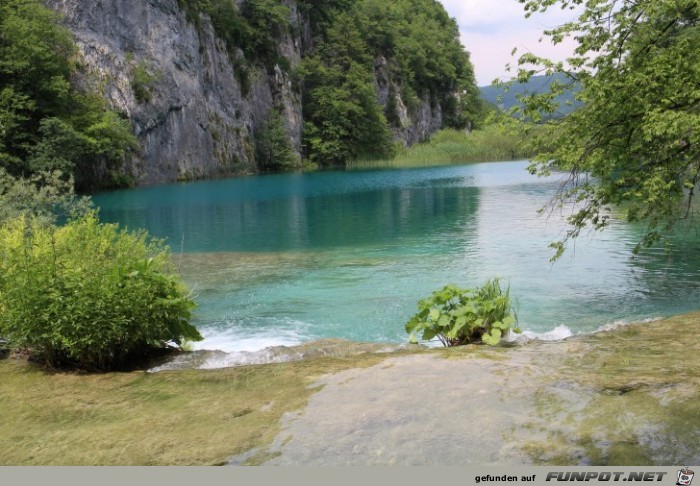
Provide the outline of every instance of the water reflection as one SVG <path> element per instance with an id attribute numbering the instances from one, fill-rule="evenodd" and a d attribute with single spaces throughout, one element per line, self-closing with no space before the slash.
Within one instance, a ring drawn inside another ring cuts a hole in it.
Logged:
<path id="1" fill-rule="evenodd" d="M 536 213 L 557 190 L 559 181 L 536 179 L 525 172 L 526 161 L 399 171 L 332 172 L 311 174 L 287 174 L 173 185 L 107 193 L 96 197 L 104 220 L 145 228 L 157 236 L 166 237 L 176 252 L 182 247 L 183 277 L 196 288 L 200 305 L 196 322 L 207 337 L 204 347 L 253 351 L 271 343 L 288 345 L 319 338 L 342 338 L 363 341 L 404 342 L 404 323 L 414 313 L 416 302 L 438 287 L 451 282 L 469 287 L 498 275 L 510 284 L 523 328 L 533 335 L 568 328 L 574 333 L 592 331 L 614 321 L 643 319 L 697 309 L 700 286 L 700 247 L 697 236 L 689 234 L 676 242 L 676 253 L 650 252 L 633 258 L 631 252 L 639 237 L 639 229 L 616 221 L 603 233 L 583 236 L 555 266 L 549 262 L 548 244 L 562 235 L 566 213 L 541 217 Z"/>
<path id="2" fill-rule="evenodd" d="M 478 211 L 479 188 L 429 186 L 410 189 L 389 189 L 306 197 L 299 196 L 282 199 L 240 201 L 236 198 L 229 201 L 219 201 L 206 204 L 160 206 L 129 209 L 109 206 L 106 200 L 100 200 L 102 220 L 118 222 L 132 228 L 148 228 L 153 234 L 169 238 L 170 244 L 183 242 L 185 250 L 203 252 L 242 251 L 277 252 L 322 249 L 326 250 L 339 247 L 375 246 L 400 244 L 403 239 L 421 237 L 437 232 L 458 232 L 463 228 L 471 226 L 470 221 Z"/>

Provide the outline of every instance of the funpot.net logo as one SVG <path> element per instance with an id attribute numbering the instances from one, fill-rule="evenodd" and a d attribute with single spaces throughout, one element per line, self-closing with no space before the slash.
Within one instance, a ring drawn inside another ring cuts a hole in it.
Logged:
<path id="1" fill-rule="evenodd" d="M 687 466 L 677 472 L 677 486 L 690 486 L 694 475 L 694 471 L 690 470 Z"/>
<path id="2" fill-rule="evenodd" d="M 594 481 L 602 482 L 637 481 L 662 481 L 667 472 L 657 472 L 653 471 L 641 472 L 618 472 L 576 471 L 556 472 L 547 473 L 546 481 L 567 482 L 574 482 L 583 481 L 587 482 Z M 683 486 L 690 486 L 688 484 Z"/>

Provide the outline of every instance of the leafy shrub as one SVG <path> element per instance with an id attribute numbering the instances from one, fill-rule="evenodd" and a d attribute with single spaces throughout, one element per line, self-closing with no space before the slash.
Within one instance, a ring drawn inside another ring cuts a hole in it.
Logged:
<path id="1" fill-rule="evenodd" d="M 75 195 L 72 178 L 66 178 L 60 171 L 43 172 L 28 178 L 17 178 L 7 173 L 4 168 L 0 167 L 0 225 L 22 215 L 33 215 L 38 219 L 37 223 L 52 224 L 60 217 L 65 219 L 85 215 L 90 209 L 92 203 L 88 197 Z"/>
<path id="2" fill-rule="evenodd" d="M 194 305 L 180 279 L 171 274 L 168 250 L 161 242 L 149 238 L 145 232 L 129 233 L 119 230 L 117 225 L 100 224 L 94 211 L 61 227 L 47 225 L 32 217 L 22 216 L 0 227 L 0 336 L 9 340 L 13 348 L 26 349 L 50 366 L 72 363 L 85 368 L 103 370 L 124 364 L 129 359 L 188 340 L 202 340 L 200 333 L 188 322 Z"/>
<path id="3" fill-rule="evenodd" d="M 509 289 L 502 291 L 498 278 L 490 281 L 480 288 L 463 289 L 450 284 L 435 292 L 429 297 L 420 301 L 418 305 L 419 311 L 406 325 L 406 330 L 410 335 L 411 342 L 416 342 L 419 334 L 423 340 L 430 340 L 437 336 L 445 347 L 481 342 L 495 346 L 508 331 L 521 332 L 515 325 L 517 319 L 510 302 Z"/>

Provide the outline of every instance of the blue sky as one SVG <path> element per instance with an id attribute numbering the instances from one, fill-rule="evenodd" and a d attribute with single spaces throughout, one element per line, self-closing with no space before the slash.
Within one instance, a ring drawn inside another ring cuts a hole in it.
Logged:
<path id="1" fill-rule="evenodd" d="M 479 86 L 488 85 L 496 78 L 508 79 L 509 75 L 504 67 L 509 63 L 517 67 L 517 57 L 520 53 L 528 52 L 558 60 L 564 60 L 572 51 L 572 41 L 554 47 L 546 37 L 540 42 L 543 30 L 559 25 L 573 18 L 571 12 L 562 10 L 558 7 L 553 8 L 545 14 L 534 15 L 525 20 L 523 6 L 516 0 L 440 0 L 450 15 L 456 19 L 460 29 L 462 43 L 470 53 Z M 510 53 L 516 46 L 519 53 L 513 58 Z"/>

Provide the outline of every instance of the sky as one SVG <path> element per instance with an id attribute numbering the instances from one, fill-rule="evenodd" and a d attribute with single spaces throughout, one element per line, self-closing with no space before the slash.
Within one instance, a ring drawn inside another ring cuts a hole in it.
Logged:
<path id="1" fill-rule="evenodd" d="M 489 85 L 495 78 L 508 79 L 512 76 L 506 70 L 506 64 L 510 63 L 513 67 L 513 75 L 517 69 L 517 57 L 524 52 L 529 52 L 555 60 L 563 60 L 570 55 L 573 49 L 573 41 L 569 41 L 554 47 L 546 37 L 540 42 L 543 30 L 559 25 L 571 19 L 572 14 L 557 7 L 551 9 L 545 14 L 537 14 L 525 20 L 523 6 L 516 0 L 440 0 L 452 18 L 456 19 L 460 29 L 462 43 L 470 53 L 478 85 L 482 86 Z M 511 53 L 516 46 L 519 52 L 513 57 Z"/>

